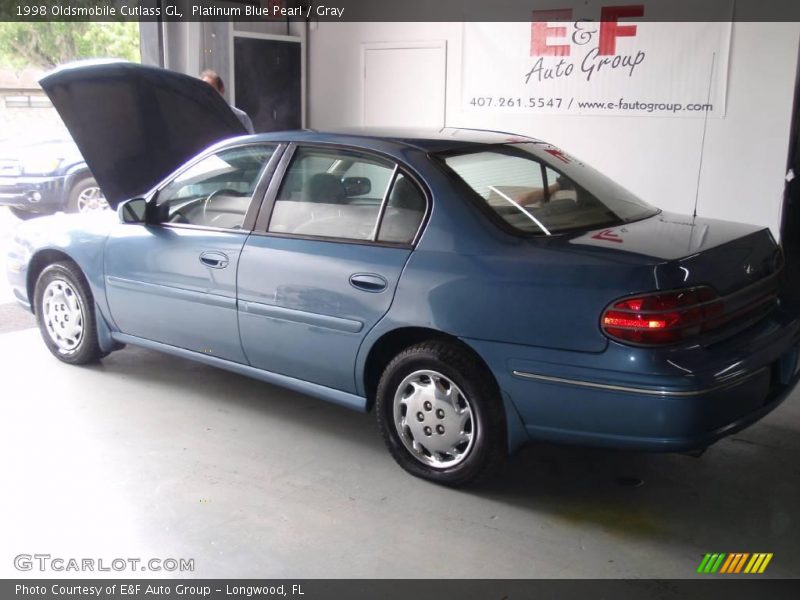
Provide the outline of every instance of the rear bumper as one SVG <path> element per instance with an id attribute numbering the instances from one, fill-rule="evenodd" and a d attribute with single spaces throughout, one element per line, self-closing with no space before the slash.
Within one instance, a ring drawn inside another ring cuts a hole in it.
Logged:
<path id="1" fill-rule="evenodd" d="M 0 206 L 7 206 L 32 212 L 50 213 L 62 209 L 64 204 L 65 176 L 57 176 L 55 177 L 28 177 L 0 178 Z"/>
<path id="2" fill-rule="evenodd" d="M 503 391 L 509 395 L 530 439 L 635 450 L 677 452 L 703 448 L 760 420 L 787 398 L 800 379 L 799 364 L 800 320 L 776 310 L 773 315 L 731 340 L 706 349 L 701 347 L 667 350 L 632 348 L 613 343 L 602 353 L 574 353 L 467 340 L 490 364 Z"/>
<path id="3" fill-rule="evenodd" d="M 779 383 L 777 364 L 770 368 L 766 368 L 744 375 L 738 383 L 718 389 L 700 390 L 681 396 L 661 396 L 654 394 L 657 390 L 646 390 L 646 393 L 598 390 L 577 392 L 571 383 L 549 383 L 559 387 L 557 393 L 562 399 L 565 410 L 580 406 L 585 413 L 571 428 L 555 427 L 534 423 L 526 423 L 526 428 L 531 438 L 560 442 L 638 450 L 678 452 L 703 448 L 760 420 L 784 401 L 799 382 L 796 374 L 787 383 Z M 591 410 L 587 409 L 587 403 L 592 403 Z"/>

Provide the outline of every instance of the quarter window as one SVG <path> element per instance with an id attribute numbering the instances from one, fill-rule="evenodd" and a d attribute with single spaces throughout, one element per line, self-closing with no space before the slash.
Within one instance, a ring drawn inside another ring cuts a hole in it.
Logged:
<path id="1" fill-rule="evenodd" d="M 157 222 L 187 224 L 227 229 L 241 229 L 261 172 L 274 152 L 275 146 L 248 145 L 243 147 L 228 149 L 204 158 L 178 175 L 175 179 L 161 190 L 156 198 L 155 211 Z"/>
<path id="2" fill-rule="evenodd" d="M 404 243 L 408 244 L 412 242 L 425 213 L 426 201 L 420 190 L 409 178 L 402 174 L 398 174 L 395 180 L 388 198 L 384 214 L 377 239 L 384 242 Z"/>

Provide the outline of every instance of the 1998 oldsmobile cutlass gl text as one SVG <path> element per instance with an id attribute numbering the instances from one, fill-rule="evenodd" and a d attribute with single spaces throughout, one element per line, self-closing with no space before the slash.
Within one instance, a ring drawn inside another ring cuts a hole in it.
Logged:
<path id="1" fill-rule="evenodd" d="M 85 17 L 89 18 L 100 17 L 156 17 L 163 16 L 184 18 L 183 10 L 173 5 L 150 7 L 135 5 L 112 6 L 103 4 L 92 6 L 72 6 L 68 4 L 39 4 L 33 3 L 16 5 L 16 17 Z M 259 17 L 282 18 L 343 17 L 344 8 L 321 5 L 313 6 L 309 4 L 308 6 L 293 7 L 248 5 L 223 7 L 219 6 L 191 5 L 190 17 L 229 17 L 236 18 Z"/>

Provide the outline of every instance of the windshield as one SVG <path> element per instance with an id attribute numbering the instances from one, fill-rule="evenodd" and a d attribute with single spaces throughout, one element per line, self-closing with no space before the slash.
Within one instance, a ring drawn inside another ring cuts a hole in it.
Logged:
<path id="1" fill-rule="evenodd" d="M 542 143 L 525 143 L 493 146 L 473 152 L 441 155 L 442 160 L 463 181 L 499 216 L 507 223 L 521 232 L 543 235 L 550 235 L 566 231 L 585 230 L 631 222 L 655 215 L 658 211 L 600 173 L 552 146 Z"/>

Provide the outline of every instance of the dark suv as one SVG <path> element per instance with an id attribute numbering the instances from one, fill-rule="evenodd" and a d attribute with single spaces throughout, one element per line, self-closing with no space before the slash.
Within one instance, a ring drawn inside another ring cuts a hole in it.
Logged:
<path id="1" fill-rule="evenodd" d="M 8 206 L 17 217 L 24 219 L 59 211 L 72 212 L 89 212 L 108 208 L 105 198 L 74 143 L 70 140 L 52 140 L 19 145 L 0 147 L 0 206 Z"/>

